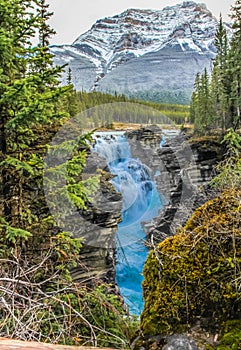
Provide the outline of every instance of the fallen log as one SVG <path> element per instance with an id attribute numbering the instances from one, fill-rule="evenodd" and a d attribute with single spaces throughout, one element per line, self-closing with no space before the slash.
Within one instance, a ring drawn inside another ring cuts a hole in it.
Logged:
<path id="1" fill-rule="evenodd" d="M 75 346 L 57 345 L 45 343 L 31 342 L 15 340 L 14 339 L 0 338 L 0 350 L 91 350 L 95 349 L 102 350 L 113 350 L 115 349 L 107 348 L 97 348 L 81 346 Z"/>

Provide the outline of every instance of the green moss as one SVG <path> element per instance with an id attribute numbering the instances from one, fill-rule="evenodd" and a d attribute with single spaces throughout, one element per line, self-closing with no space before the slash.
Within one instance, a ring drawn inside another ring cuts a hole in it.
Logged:
<path id="1" fill-rule="evenodd" d="M 222 333 L 223 333 L 218 346 L 217 345 L 217 350 L 240 350 L 241 348 L 241 321 L 239 320 L 229 320 L 224 324 Z"/>
<path id="2" fill-rule="evenodd" d="M 160 243 L 155 252 L 151 250 L 144 269 L 144 280 L 143 284 L 145 305 L 141 318 L 141 328 L 144 334 L 150 335 L 161 334 L 168 334 L 183 331 L 195 324 L 197 317 L 205 318 L 208 322 L 208 331 L 215 331 L 215 327 L 219 326 L 228 319 L 237 318 L 241 316 L 241 303 L 239 296 L 238 287 L 234 282 L 238 278 L 241 267 L 241 234 L 240 229 L 241 213 L 240 209 L 241 191 L 232 192 L 225 192 L 219 197 L 208 202 L 198 209 L 184 227 L 175 236 L 171 237 Z"/>
<path id="3" fill-rule="evenodd" d="M 216 348 L 210 344 L 206 344 L 208 345 L 205 345 L 205 350 L 213 350 Z"/>

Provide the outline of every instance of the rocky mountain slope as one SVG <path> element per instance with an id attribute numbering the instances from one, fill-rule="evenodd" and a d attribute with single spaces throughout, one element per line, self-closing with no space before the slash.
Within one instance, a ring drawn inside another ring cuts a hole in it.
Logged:
<path id="1" fill-rule="evenodd" d="M 51 51 L 55 56 L 54 60 L 56 64 L 61 65 L 67 63 L 72 70 L 74 84 L 77 90 L 91 90 L 95 89 L 100 91 L 124 93 L 130 96 L 151 100 L 163 100 L 167 102 L 171 99 L 175 102 L 187 102 L 190 97 L 196 73 L 206 67 L 210 69 L 210 59 L 215 56 L 214 38 L 217 29 L 218 21 L 207 8 L 205 4 L 199 4 L 192 1 L 185 1 L 174 6 L 169 6 L 160 11 L 154 10 L 129 9 L 122 13 L 114 16 L 98 20 L 91 29 L 77 38 L 72 45 L 52 46 Z M 230 35 L 232 30 L 229 25 L 225 24 L 227 30 Z M 62 79 L 66 82 L 66 73 Z"/>

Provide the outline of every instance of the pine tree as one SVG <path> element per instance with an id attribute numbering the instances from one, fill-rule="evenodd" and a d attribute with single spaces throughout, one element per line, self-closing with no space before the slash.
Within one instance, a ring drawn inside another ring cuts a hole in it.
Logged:
<path id="1" fill-rule="evenodd" d="M 201 84 L 200 77 L 200 73 L 197 73 L 194 84 L 194 90 L 192 95 L 191 104 L 191 114 L 192 112 L 191 119 L 194 124 L 195 124 L 195 128 L 198 128 L 199 126 L 199 122 L 201 118 L 200 111 L 200 106 L 199 102 L 200 98 L 200 82 Z"/>
<path id="2" fill-rule="evenodd" d="M 26 208 L 26 186 L 30 187 L 29 183 L 39 181 L 31 179 L 36 171 L 35 167 L 43 163 L 35 149 L 39 143 L 43 142 L 44 126 L 62 118 L 63 114 L 58 108 L 59 99 L 67 89 L 58 87 L 58 80 L 61 68 L 53 68 L 48 50 L 43 50 L 42 44 L 35 48 L 31 48 L 31 39 L 39 28 L 46 43 L 49 31 L 44 32 L 43 18 L 34 14 L 34 1 L 27 0 L 23 1 L 19 0 L 0 0 L 1 19 L 0 80 L 0 146 L 1 184 L 1 199 L 3 215 L 0 228 L 7 235 L 9 231 L 14 237 L 15 234 L 30 236 L 27 228 L 34 215 Z"/>
<path id="3" fill-rule="evenodd" d="M 1 173 L 1 183 L 4 208 L 3 207 L 4 219 L 8 224 L 18 225 L 19 217 L 21 213 L 21 174 L 24 169 L 27 170 L 27 165 L 22 160 L 22 147 L 16 132 L 17 126 L 14 121 L 10 127 L 10 121 L 23 119 L 26 108 L 29 101 L 29 95 L 25 94 L 26 90 L 27 81 L 25 77 L 27 69 L 27 63 L 25 58 L 28 53 L 26 48 L 29 43 L 35 27 L 33 15 L 28 12 L 30 6 L 29 2 L 20 3 L 19 1 L 6 0 L 0 2 L 1 16 L 1 46 L 0 65 L 1 69 L 0 82 L 0 112 L 1 122 L 0 131 L 1 163 L 2 172 Z M 15 168 L 18 172 L 18 178 L 14 177 L 12 185 L 11 182 Z"/>
<path id="4" fill-rule="evenodd" d="M 223 24 L 222 16 L 220 15 L 219 25 L 216 33 L 215 46 L 217 50 L 217 54 L 213 65 L 213 69 L 211 83 L 212 96 L 214 112 L 216 120 L 215 124 L 217 128 L 221 126 L 223 133 L 228 124 L 228 94 L 230 82 L 228 76 L 228 45 L 227 32 Z"/>
<path id="5" fill-rule="evenodd" d="M 209 128 L 213 122 L 212 114 L 213 112 L 211 100 L 211 92 L 209 78 L 207 71 L 205 68 L 202 76 L 198 73 L 195 80 L 194 87 L 194 91 L 192 95 L 191 108 L 191 113 L 192 113 L 191 117 L 194 122 L 195 130 L 199 132 L 205 132 L 209 131 Z"/>
<path id="6" fill-rule="evenodd" d="M 203 130 L 208 131 L 213 121 L 212 116 L 212 109 L 210 101 L 211 96 L 210 91 L 210 87 L 209 76 L 207 72 L 207 69 L 205 68 L 201 78 L 201 87 L 200 96 L 201 112 L 200 110 L 201 116 L 201 125 Z"/>
<path id="7" fill-rule="evenodd" d="M 191 117 L 194 121 L 196 129 L 200 130 L 212 126 L 217 128 L 221 127 L 223 134 L 227 128 L 237 128 L 240 122 L 241 87 L 240 86 L 241 68 L 240 64 L 241 50 L 241 0 L 236 0 L 235 4 L 232 8 L 232 17 L 234 21 L 233 27 L 234 31 L 230 44 L 228 42 L 227 33 L 222 20 L 221 15 L 216 36 L 215 44 L 217 51 L 217 55 L 213 62 L 213 68 L 210 83 L 205 70 L 200 79 L 195 81 L 191 105 Z"/>
<path id="8" fill-rule="evenodd" d="M 241 66 L 240 62 L 241 52 L 241 0 L 236 0 L 235 5 L 230 9 L 232 10 L 231 17 L 233 20 L 233 27 L 234 33 L 231 41 L 229 53 L 229 77 L 231 84 L 231 89 L 229 97 L 229 104 L 231 121 L 231 125 L 236 129 L 240 122 L 240 116 L 241 94 L 241 88 L 240 84 L 241 74 Z"/>
<path id="9" fill-rule="evenodd" d="M 37 49 L 38 55 L 38 67 L 43 73 L 48 67 L 52 67 L 52 57 L 53 57 L 50 53 L 49 49 L 50 41 L 51 37 L 55 34 L 55 31 L 49 26 L 48 21 L 54 13 L 48 12 L 49 5 L 45 3 L 47 2 L 44 0 L 37 0 L 37 6 L 38 4 L 37 10 L 38 30 L 39 36 L 38 51 Z M 35 67 L 37 62 L 35 60 Z"/>
<path id="10" fill-rule="evenodd" d="M 67 83 L 67 85 L 71 85 L 72 83 L 72 71 L 70 67 L 68 67 Z"/>
<path id="11" fill-rule="evenodd" d="M 69 88 L 68 94 L 63 102 L 67 107 L 67 111 L 71 117 L 74 117 L 80 110 L 80 105 L 77 93 L 72 82 L 72 72 L 71 67 L 68 67 L 67 72 L 67 85 Z"/>
<path id="12" fill-rule="evenodd" d="M 228 42 L 227 37 L 227 32 L 223 24 L 223 22 L 221 14 L 220 15 L 220 16 L 218 28 L 216 32 L 215 45 L 215 46 L 217 50 L 217 54 L 215 58 L 214 66 L 219 66 L 221 71 L 225 70 L 227 61 Z"/>
<path id="13" fill-rule="evenodd" d="M 39 30 L 38 28 L 39 36 L 39 45 L 41 48 L 45 48 L 47 49 L 50 44 L 50 37 L 56 33 L 54 29 L 49 26 L 48 21 L 52 16 L 53 14 L 52 12 L 48 12 L 49 5 L 48 3 L 47 5 L 45 0 L 39 0 L 38 3 L 38 11 L 37 9 L 39 20 Z"/>

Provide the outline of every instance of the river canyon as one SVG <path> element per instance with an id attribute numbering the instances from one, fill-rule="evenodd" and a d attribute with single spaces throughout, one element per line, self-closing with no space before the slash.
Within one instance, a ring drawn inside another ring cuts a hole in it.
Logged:
<path id="1" fill-rule="evenodd" d="M 113 176 L 110 181 L 114 187 L 116 192 L 121 194 L 122 200 L 121 220 L 118 224 L 116 235 L 116 261 L 114 265 L 116 276 L 115 281 L 125 302 L 131 314 L 139 316 L 143 309 L 142 290 L 142 272 L 151 244 L 158 242 L 175 233 L 176 226 L 185 221 L 192 209 L 201 204 L 203 194 L 198 189 L 206 185 L 213 175 L 213 170 L 217 161 L 220 150 L 215 142 L 208 144 L 204 141 L 189 143 L 185 136 L 178 129 L 162 130 L 155 126 L 147 126 L 134 131 L 120 132 L 96 132 L 93 137 L 94 141 L 92 154 L 97 154 L 107 164 L 109 171 Z"/>
<path id="2" fill-rule="evenodd" d="M 159 210 L 163 205 L 165 201 L 163 196 L 158 193 L 153 177 L 151 169 L 136 158 L 132 157 L 130 146 L 124 133 L 96 133 L 94 136 L 96 143 L 93 150 L 106 160 L 110 170 L 115 176 L 112 181 L 116 191 L 121 193 L 123 198 L 122 219 L 118 226 L 117 237 L 117 252 L 116 281 L 120 289 L 122 295 L 132 314 L 139 315 L 143 308 L 142 291 L 142 271 L 148 252 L 145 242 L 146 240 L 145 233 L 142 226 L 142 222 L 149 222 L 153 217 L 157 216 Z"/>

